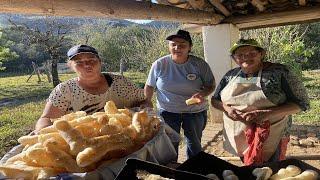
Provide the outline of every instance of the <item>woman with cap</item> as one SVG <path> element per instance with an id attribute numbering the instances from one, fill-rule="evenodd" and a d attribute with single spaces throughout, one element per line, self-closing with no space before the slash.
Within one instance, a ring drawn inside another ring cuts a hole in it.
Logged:
<path id="1" fill-rule="evenodd" d="M 187 154 L 188 158 L 192 157 L 202 150 L 201 147 L 201 137 L 207 121 L 207 110 L 208 104 L 205 98 L 212 93 L 215 87 L 215 83 L 213 74 L 208 64 L 203 60 L 195 56 L 189 54 L 192 47 L 192 41 L 189 32 L 180 29 L 176 34 L 171 35 L 166 38 L 169 42 L 169 48 L 170 54 L 157 60 L 152 64 L 145 87 L 145 94 L 147 101 L 151 107 L 151 101 L 154 91 L 156 92 L 157 102 L 157 107 L 160 115 L 167 124 L 179 134 L 182 126 L 187 144 Z M 197 100 L 195 104 L 189 105 L 186 104 L 186 99 L 193 98 Z M 175 149 L 178 153 L 179 142 L 174 142 Z"/>
<path id="2" fill-rule="evenodd" d="M 234 61 L 239 67 L 233 69 L 226 73 L 220 82 L 211 100 L 212 105 L 223 112 L 224 130 L 224 145 L 225 149 L 234 154 L 240 156 L 245 165 L 258 165 L 267 162 L 277 161 L 285 159 L 286 148 L 289 141 L 289 136 L 288 131 L 291 124 L 291 115 L 309 109 L 309 102 L 306 91 L 302 83 L 285 65 L 263 61 L 266 51 L 254 39 L 241 39 L 229 50 Z"/>
<path id="3" fill-rule="evenodd" d="M 111 100 L 114 101 L 118 108 L 130 107 L 138 105 L 143 102 L 145 98 L 142 89 L 138 89 L 134 84 L 122 76 L 109 73 L 101 73 L 101 60 L 95 48 L 87 45 L 77 45 L 70 49 L 67 54 L 69 59 L 67 65 L 74 71 L 75 71 L 78 77 L 69 80 L 60 84 L 54 88 L 49 97 L 42 115 L 36 124 L 35 132 L 37 132 L 44 127 L 51 125 L 50 119 L 57 118 L 69 113 L 79 111 L 84 111 L 88 114 L 93 114 L 94 112 L 103 111 L 106 102 Z"/>

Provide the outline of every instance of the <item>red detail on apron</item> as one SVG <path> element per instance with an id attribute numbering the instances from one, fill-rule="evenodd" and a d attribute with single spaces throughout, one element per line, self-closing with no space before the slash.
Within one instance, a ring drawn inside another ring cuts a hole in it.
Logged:
<path id="1" fill-rule="evenodd" d="M 281 160 L 285 160 L 286 158 L 286 154 L 287 146 L 290 140 L 290 137 L 283 137 L 282 139 L 281 137 L 280 144 L 280 153 L 279 158 L 280 162 Z"/>
<path id="2" fill-rule="evenodd" d="M 250 165 L 259 164 L 263 163 L 263 144 L 267 139 L 269 135 L 270 131 L 270 121 L 266 121 L 261 124 L 257 124 L 255 123 L 249 126 L 248 127 L 245 132 L 246 140 L 249 146 L 247 151 L 245 151 L 244 156 L 244 164 L 246 165 Z"/>

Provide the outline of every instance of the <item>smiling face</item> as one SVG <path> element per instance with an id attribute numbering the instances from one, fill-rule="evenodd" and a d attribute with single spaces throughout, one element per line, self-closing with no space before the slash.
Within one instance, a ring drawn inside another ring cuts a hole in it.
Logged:
<path id="1" fill-rule="evenodd" d="M 177 63 L 183 63 L 187 61 L 189 52 L 191 51 L 191 46 L 189 42 L 184 39 L 180 38 L 173 38 L 173 39 L 169 41 L 169 50 L 172 56 L 172 59 Z"/>
<path id="2" fill-rule="evenodd" d="M 237 48 L 232 56 L 236 63 L 237 64 L 238 64 L 245 73 L 254 73 L 258 71 L 262 66 L 262 60 L 265 54 L 265 51 L 258 50 L 256 47 L 250 46 L 244 46 Z"/>
<path id="3" fill-rule="evenodd" d="M 77 55 L 69 61 L 69 64 L 74 71 L 76 72 L 79 77 L 79 78 L 86 79 L 95 78 L 101 74 L 101 61 L 96 55 L 89 53 L 83 53 Z"/>

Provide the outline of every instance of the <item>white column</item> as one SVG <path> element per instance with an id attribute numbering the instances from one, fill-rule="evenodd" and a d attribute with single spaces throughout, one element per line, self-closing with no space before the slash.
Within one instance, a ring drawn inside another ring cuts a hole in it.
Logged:
<path id="1" fill-rule="evenodd" d="M 239 38 L 240 33 L 238 28 L 231 24 L 219 24 L 221 25 L 209 26 L 204 26 L 202 29 L 203 35 L 204 55 L 206 60 L 210 66 L 213 72 L 216 81 L 216 85 L 218 85 L 221 79 L 225 73 L 233 67 L 235 67 L 233 61 L 230 56 L 229 49 Z M 222 112 L 217 110 L 213 108 L 210 108 L 210 114 L 209 119 L 215 122 L 222 122 Z"/>

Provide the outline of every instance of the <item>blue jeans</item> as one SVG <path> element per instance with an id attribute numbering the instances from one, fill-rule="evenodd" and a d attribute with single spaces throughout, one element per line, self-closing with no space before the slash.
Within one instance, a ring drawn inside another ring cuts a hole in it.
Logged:
<path id="1" fill-rule="evenodd" d="M 201 142 L 202 132 L 205 128 L 207 121 L 207 112 L 206 110 L 198 113 L 173 113 L 165 111 L 160 111 L 159 113 L 160 115 L 168 125 L 178 133 L 180 134 L 180 132 L 181 126 L 184 131 L 184 134 L 186 138 L 187 148 L 187 157 L 190 158 L 202 151 Z M 179 143 L 173 143 L 178 155 L 178 149 Z"/>

